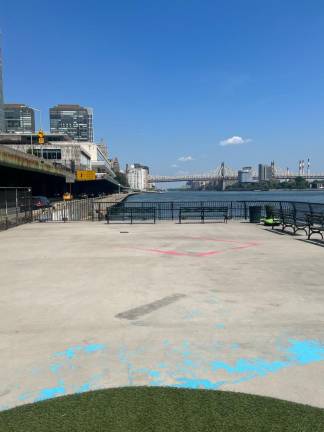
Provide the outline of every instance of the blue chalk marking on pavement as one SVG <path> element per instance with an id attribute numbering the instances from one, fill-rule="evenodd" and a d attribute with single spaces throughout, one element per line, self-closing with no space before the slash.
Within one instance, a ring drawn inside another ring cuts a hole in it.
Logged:
<path id="1" fill-rule="evenodd" d="M 229 383 L 232 384 L 238 384 L 244 382 L 246 382 L 257 377 L 257 375 L 255 374 L 249 374 L 251 375 L 244 376 L 238 379 L 231 382 Z"/>
<path id="2" fill-rule="evenodd" d="M 324 360 L 324 345 L 321 345 L 318 341 L 310 340 L 305 340 L 301 341 L 290 339 L 289 341 L 291 345 L 285 349 L 287 359 L 282 361 L 269 361 L 262 359 L 252 359 L 248 360 L 243 358 L 238 359 L 234 365 L 229 364 L 221 361 L 215 361 L 211 363 L 213 373 L 221 368 L 230 374 L 247 374 L 246 376 L 234 381 L 233 384 L 246 381 L 254 378 L 258 376 L 264 376 L 270 373 L 276 372 L 284 368 L 291 367 L 297 365 L 305 365 Z"/>
<path id="3" fill-rule="evenodd" d="M 18 400 L 21 401 L 25 401 L 33 395 L 29 392 L 26 393 L 23 393 L 18 396 Z"/>
<path id="4" fill-rule="evenodd" d="M 195 368 L 197 367 L 195 363 L 191 359 L 187 358 L 185 358 L 183 362 L 184 365 L 191 368 Z"/>
<path id="5" fill-rule="evenodd" d="M 129 360 L 128 357 L 127 349 L 125 347 L 121 347 L 118 353 L 118 356 L 121 364 L 123 364 L 127 369 L 128 381 L 128 385 L 133 385 L 133 369 L 132 365 Z"/>
<path id="6" fill-rule="evenodd" d="M 163 381 L 160 378 L 160 372 L 155 370 L 151 370 L 150 372 L 149 370 L 149 375 L 151 379 L 151 380 L 149 384 L 151 386 L 159 386 L 163 385 Z"/>
<path id="7" fill-rule="evenodd" d="M 46 388 L 40 391 L 40 392 L 37 398 L 36 398 L 35 402 L 44 400 L 52 398 L 57 396 L 61 396 L 65 394 L 66 392 L 65 385 L 64 387 L 64 383 L 61 379 L 56 387 Z"/>
<path id="8" fill-rule="evenodd" d="M 59 363 L 53 363 L 55 364 L 51 364 L 49 368 L 52 373 L 56 374 L 63 365 Z"/>
<path id="9" fill-rule="evenodd" d="M 169 370 L 169 365 L 166 371 L 162 370 L 158 379 L 151 381 L 149 385 L 164 385 L 185 388 L 195 388 L 216 389 L 225 384 L 237 384 L 270 374 L 275 373 L 285 368 L 312 363 L 324 360 L 324 346 L 316 341 L 307 341 L 289 340 L 290 346 L 278 349 L 280 353 L 280 358 L 275 360 L 269 360 L 262 358 L 239 358 L 233 362 L 228 362 L 219 360 L 215 360 L 211 362 L 203 362 L 199 359 L 198 364 L 203 364 L 202 368 L 197 366 L 191 358 L 190 344 L 186 340 L 181 344 L 180 348 L 172 348 L 173 352 L 182 355 L 182 363 L 177 364 L 173 370 Z M 229 375 L 224 381 L 204 379 L 198 376 L 200 370 L 210 371 L 216 374 L 223 371 Z M 234 351 L 241 347 L 237 344 L 232 344 L 229 348 Z M 173 380 L 174 384 L 164 382 L 165 375 Z M 147 378 L 151 378 L 151 373 Z"/>
<path id="10" fill-rule="evenodd" d="M 90 391 L 91 388 L 89 383 L 86 383 L 82 385 L 76 390 L 76 393 L 81 393 L 85 392 Z"/>
<path id="11" fill-rule="evenodd" d="M 303 365 L 324 360 L 324 346 L 317 341 L 309 340 L 300 341 L 291 339 L 288 347 L 282 347 L 278 349 L 279 353 L 279 358 L 272 360 L 261 358 L 239 358 L 233 362 L 228 362 L 219 360 L 215 360 L 211 362 L 203 362 L 201 359 L 197 362 L 203 366 L 198 369 L 191 357 L 190 345 L 188 341 L 184 341 L 179 347 L 172 348 L 172 352 L 182 355 L 182 363 L 177 364 L 173 370 L 169 370 L 170 366 L 165 370 L 162 369 L 159 376 L 155 380 L 150 382 L 149 385 L 164 385 L 183 388 L 194 388 L 217 389 L 226 384 L 237 384 L 278 372 L 283 369 L 297 365 Z M 203 374 L 203 370 L 212 372 L 216 374 L 222 371 L 228 374 L 228 378 L 221 381 L 204 378 L 197 376 Z M 240 345 L 236 343 L 229 345 L 230 350 L 234 351 L 240 349 Z M 172 378 L 173 383 L 165 382 L 165 377 Z M 153 376 L 149 373 L 148 377 L 149 379 Z M 161 362 L 157 365 L 161 368 Z"/>
<path id="12" fill-rule="evenodd" d="M 224 329 L 225 327 L 226 326 L 222 323 L 218 323 L 217 325 L 216 323 L 214 327 L 218 329 Z"/>
<path id="13" fill-rule="evenodd" d="M 93 386 L 99 383 L 103 376 L 103 373 L 99 373 L 95 374 L 90 377 L 89 381 L 76 388 L 75 393 L 83 393 L 91 390 Z"/>
<path id="14" fill-rule="evenodd" d="M 236 343 L 234 343 L 229 347 L 233 350 L 236 350 L 240 348 L 240 345 Z"/>
<path id="15" fill-rule="evenodd" d="M 243 358 L 237 360 L 235 364 L 233 365 L 220 361 L 215 361 L 211 362 L 212 370 L 214 372 L 220 369 L 224 370 L 230 374 L 237 374 L 250 373 L 261 376 L 264 376 L 271 372 L 274 372 L 283 368 L 287 366 L 289 362 L 279 361 L 275 361 L 271 362 L 261 359 L 255 359 L 247 360 Z"/>
<path id="16" fill-rule="evenodd" d="M 146 360 L 143 355 L 144 347 L 133 350 L 128 350 L 127 346 L 123 346 L 117 351 L 116 355 L 128 376 L 128 385 L 136 385 L 138 380 L 142 385 L 144 375 L 149 386 L 166 386 L 197 389 L 201 388 L 215 390 L 226 384 L 235 385 L 272 374 L 289 367 L 300 366 L 316 363 L 324 360 L 324 344 L 316 340 L 306 340 L 288 339 L 288 343 L 280 344 L 271 355 L 272 359 L 258 357 L 252 358 L 237 355 L 241 348 L 239 344 L 233 343 L 228 345 L 219 343 L 215 346 L 216 352 L 210 359 L 206 359 L 201 351 L 201 347 L 196 351 L 194 345 L 185 340 L 177 346 L 164 339 L 163 344 L 160 360 L 149 368 L 141 367 Z M 67 386 L 62 379 L 55 385 L 50 384 L 40 390 L 35 386 L 33 390 L 27 389 L 16 397 L 21 402 L 41 401 L 70 393 L 82 393 L 97 387 L 102 381 L 103 372 L 91 376 L 86 382 L 82 382 Z M 80 360 L 92 357 L 92 354 L 100 351 L 105 352 L 105 344 L 95 343 L 97 344 L 78 345 L 70 347 L 63 351 L 54 354 L 59 360 L 49 365 L 47 369 L 38 369 L 41 373 L 50 372 L 56 374 L 60 373 L 62 367 L 67 374 L 73 365 L 78 368 L 78 362 L 71 361 L 76 355 L 80 356 Z M 234 361 L 223 360 L 223 355 L 229 354 L 232 359 L 236 349 L 236 354 Z M 171 361 L 170 356 L 176 355 L 175 361 Z M 35 379 L 40 377 L 32 370 Z M 160 361 L 165 358 L 169 358 L 166 362 Z M 222 354 L 222 358 L 217 358 L 218 354 Z"/>
<path id="17" fill-rule="evenodd" d="M 191 352 L 190 349 L 190 345 L 188 341 L 184 341 L 183 344 L 183 350 L 182 352 L 183 356 L 190 356 Z"/>
<path id="18" fill-rule="evenodd" d="M 99 343 L 95 344 L 89 344 L 84 346 L 80 346 L 80 345 L 70 347 L 65 350 L 64 351 L 55 353 L 55 355 L 59 357 L 63 357 L 69 360 L 73 359 L 76 355 L 78 353 L 83 352 L 88 353 L 92 353 L 100 351 L 104 349 L 106 345 Z"/>
<path id="19" fill-rule="evenodd" d="M 67 349 L 61 352 L 59 352 L 55 353 L 56 356 L 61 357 L 65 357 L 65 358 L 70 360 L 75 357 L 76 353 L 79 351 L 81 351 L 82 347 L 80 346 L 75 346 L 73 347 L 67 348 Z"/>
<path id="20" fill-rule="evenodd" d="M 288 341 L 292 344 L 287 350 L 288 354 L 289 354 L 292 361 L 296 361 L 300 364 L 307 364 L 324 360 L 324 345 L 322 345 L 318 342 L 313 340 L 306 340 L 300 341 L 292 339 Z"/>
<path id="21" fill-rule="evenodd" d="M 183 377 L 179 377 L 175 380 L 178 382 L 174 386 L 174 387 L 183 388 L 204 389 L 214 389 L 212 390 L 218 389 L 221 385 L 225 383 L 224 381 L 213 382 L 207 379 L 200 379 Z"/>
<path id="22" fill-rule="evenodd" d="M 83 348 L 86 353 L 92 353 L 100 351 L 106 348 L 104 344 L 97 343 L 99 344 L 90 344 L 86 346 Z"/>

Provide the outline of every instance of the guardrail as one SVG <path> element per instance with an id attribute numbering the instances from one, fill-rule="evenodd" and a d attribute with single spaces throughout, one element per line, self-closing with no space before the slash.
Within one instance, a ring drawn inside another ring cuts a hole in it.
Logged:
<path id="1" fill-rule="evenodd" d="M 12 227 L 32 221 L 32 193 L 31 188 L 0 187 L 0 230 L 4 230 Z"/>

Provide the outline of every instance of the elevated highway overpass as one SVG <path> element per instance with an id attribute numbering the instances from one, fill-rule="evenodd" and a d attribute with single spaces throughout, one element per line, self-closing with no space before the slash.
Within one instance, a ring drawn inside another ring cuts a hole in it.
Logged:
<path id="1" fill-rule="evenodd" d="M 86 194 L 107 193 L 118 190 L 119 186 L 118 182 L 109 176 L 105 176 L 97 180 L 89 181 L 75 181 L 75 174 L 68 169 L 40 158 L 11 148 L 1 144 L 0 149 L 0 186 L 7 187 L 31 187 L 34 195 L 42 195 L 49 196 L 60 195 L 67 190 L 71 190 L 74 194 L 88 193 Z"/>
<path id="2" fill-rule="evenodd" d="M 60 166 L 55 165 L 37 157 L 5 146 L 0 146 L 0 167 L 6 167 L 23 170 L 24 171 L 31 171 L 54 176 L 65 178 L 67 183 L 74 182 L 75 175 L 69 170 Z"/>
<path id="3" fill-rule="evenodd" d="M 43 160 L 35 156 L 18 151 L 3 145 L 0 145 L 0 185 L 7 187 L 31 187 L 34 195 L 41 195 L 52 196 L 56 194 L 60 194 L 67 189 L 67 183 L 73 183 L 75 176 L 71 171 Z"/>

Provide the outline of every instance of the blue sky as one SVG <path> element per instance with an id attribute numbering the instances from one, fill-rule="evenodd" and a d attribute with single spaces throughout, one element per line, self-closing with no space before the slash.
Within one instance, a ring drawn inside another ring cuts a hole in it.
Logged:
<path id="1" fill-rule="evenodd" d="M 311 157 L 313 171 L 324 169 L 324 2 L 320 0 L 175 0 L 63 1 L 35 0 L 10 2 L 1 0 L 0 23 L 3 36 L 5 98 L 6 102 L 22 102 L 42 109 L 48 126 L 48 107 L 58 103 L 77 103 L 95 108 L 95 137 L 105 139 L 113 156 L 117 155 L 122 163 L 141 162 L 149 165 L 153 174 L 197 173 L 211 170 L 223 161 L 234 168 L 274 159 L 280 167 L 296 168 L 298 160 Z"/>

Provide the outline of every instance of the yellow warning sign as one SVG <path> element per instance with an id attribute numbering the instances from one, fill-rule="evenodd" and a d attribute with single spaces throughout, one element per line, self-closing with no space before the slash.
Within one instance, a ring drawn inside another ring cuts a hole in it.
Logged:
<path id="1" fill-rule="evenodd" d="M 41 130 L 39 130 L 38 135 L 38 143 L 40 144 L 44 144 L 44 132 Z"/>
<path id="2" fill-rule="evenodd" d="M 87 170 L 77 170 L 76 173 L 76 180 L 79 181 L 87 181 L 96 180 L 96 173 L 95 171 Z"/>

